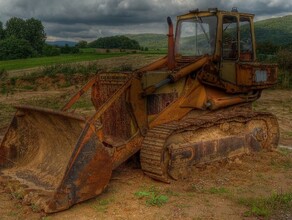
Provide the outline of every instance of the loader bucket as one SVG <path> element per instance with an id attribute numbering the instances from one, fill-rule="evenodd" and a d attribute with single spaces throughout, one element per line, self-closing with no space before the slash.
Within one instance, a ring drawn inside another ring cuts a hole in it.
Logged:
<path id="1" fill-rule="evenodd" d="M 37 108 L 29 106 L 17 106 L 17 111 L 4 137 L 0 146 L 0 166 L 1 182 L 16 195 L 22 198 L 25 203 L 32 204 L 48 213 L 64 210 L 77 203 L 91 198 L 101 193 L 107 185 L 111 176 L 112 170 L 112 162 L 110 154 L 99 140 L 96 134 L 96 127 L 86 122 L 84 118 L 68 113 L 41 108 Z"/>

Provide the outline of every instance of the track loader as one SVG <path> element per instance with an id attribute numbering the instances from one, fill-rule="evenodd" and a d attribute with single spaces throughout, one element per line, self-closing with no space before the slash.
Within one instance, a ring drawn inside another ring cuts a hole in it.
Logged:
<path id="1" fill-rule="evenodd" d="M 251 103 L 260 98 L 262 90 L 275 85 L 277 80 L 277 66 L 273 64 L 261 64 L 256 61 L 253 14 L 241 13 L 235 9 L 231 11 L 221 11 L 215 8 L 204 11 L 194 10 L 178 17 L 175 34 L 171 18 L 166 19 L 169 27 L 168 40 L 168 55 L 133 72 L 107 72 L 99 73 L 92 79 L 60 110 L 53 110 L 30 106 L 16 106 L 16 112 L 0 146 L 0 162 L 1 182 L 9 187 L 13 192 L 22 193 L 24 202 L 39 205 L 47 214 L 67 209 L 73 205 L 101 194 L 111 179 L 111 172 L 133 155 L 140 151 L 141 168 L 145 174 L 154 179 L 168 183 L 174 180 L 183 179 L 190 175 L 192 166 L 230 158 L 262 149 L 271 149 L 277 147 L 279 139 L 279 128 L 277 120 L 273 114 L 253 111 Z M 96 110 L 95 114 L 87 118 L 69 111 L 72 105 L 79 99 L 81 95 L 91 89 L 91 101 Z"/>

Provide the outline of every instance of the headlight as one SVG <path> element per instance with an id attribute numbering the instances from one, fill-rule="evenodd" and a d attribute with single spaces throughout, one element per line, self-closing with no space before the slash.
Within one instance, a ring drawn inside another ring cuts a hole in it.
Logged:
<path id="1" fill-rule="evenodd" d="M 267 80 L 267 71 L 265 70 L 256 70 L 255 73 L 255 82 L 266 82 Z"/>

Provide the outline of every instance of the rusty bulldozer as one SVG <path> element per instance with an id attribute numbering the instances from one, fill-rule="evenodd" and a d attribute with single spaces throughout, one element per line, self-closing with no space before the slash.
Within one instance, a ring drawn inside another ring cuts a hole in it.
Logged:
<path id="1" fill-rule="evenodd" d="M 145 174 L 154 179 L 168 183 L 172 180 L 182 179 L 190 174 L 192 166 L 233 157 L 262 149 L 271 149 L 277 147 L 279 139 L 279 127 L 276 117 L 270 113 L 256 112 L 252 110 L 252 102 L 260 98 L 262 90 L 275 85 L 277 80 L 277 66 L 273 64 L 263 64 L 256 62 L 255 41 L 253 19 L 254 15 L 235 11 L 220 11 L 215 8 L 204 11 L 194 10 L 178 17 L 175 35 L 171 18 L 166 19 L 169 27 L 168 40 L 168 55 L 144 67 L 132 72 L 109 72 L 99 73 L 84 86 L 60 111 L 28 106 L 16 106 L 17 111 L 0 145 L 0 154 L 1 180 L 3 184 L 9 185 L 12 191 L 23 193 L 25 202 L 36 204 L 48 213 L 56 212 L 67 209 L 73 205 L 101 194 L 109 182 L 113 170 L 133 155 L 140 151 L 141 168 Z M 91 88 L 91 99 L 96 111 L 89 119 L 69 112 L 70 107 Z"/>

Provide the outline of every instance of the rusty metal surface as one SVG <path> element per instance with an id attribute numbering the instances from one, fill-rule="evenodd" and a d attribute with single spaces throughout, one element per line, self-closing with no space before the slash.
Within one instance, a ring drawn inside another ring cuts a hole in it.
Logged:
<path id="1" fill-rule="evenodd" d="M 251 86 L 253 89 L 258 88 L 267 88 L 277 83 L 277 65 L 275 64 L 266 64 L 247 62 L 249 63 L 243 62 L 245 63 L 238 63 L 236 66 L 236 73 L 237 85 L 244 86 Z M 257 74 L 258 72 L 263 74 Z"/>
<path id="2" fill-rule="evenodd" d="M 103 126 L 103 132 L 106 139 L 110 142 L 119 142 L 127 140 L 132 137 L 131 122 L 132 118 L 129 109 L 126 98 L 127 98 L 127 90 L 132 83 L 132 74 L 105 73 L 107 74 L 99 74 L 99 78 L 98 85 L 96 83 L 93 88 L 92 93 L 92 99 L 97 111 L 95 115 L 89 120 L 94 121 L 101 117 L 102 122 Z M 98 86 L 97 89 L 95 86 Z"/>
<path id="3" fill-rule="evenodd" d="M 225 80 L 219 75 L 219 71 L 214 64 L 210 63 L 204 66 L 204 68 L 197 74 L 198 80 L 204 84 L 223 89 L 228 93 L 245 93 L 256 90 L 259 90 L 271 87 L 277 83 L 277 65 L 273 64 L 267 65 L 269 64 L 262 64 L 250 62 L 243 63 L 235 63 L 236 70 L 234 74 L 230 74 L 234 77 L 235 82 L 229 82 Z M 258 72 L 262 74 L 257 74 Z"/>
<path id="4" fill-rule="evenodd" d="M 171 103 L 164 109 L 153 119 L 149 122 L 149 128 L 152 128 L 158 126 L 158 125 L 167 123 L 175 120 L 179 120 L 183 117 L 194 108 L 190 107 L 181 107 L 188 97 L 198 86 L 194 79 L 188 78 L 185 83 L 184 89 L 179 97 Z M 202 97 L 197 97 L 198 100 Z"/>
<path id="5" fill-rule="evenodd" d="M 211 58 L 210 56 L 203 56 L 201 57 L 200 57 L 195 61 L 191 63 L 190 63 L 178 71 L 174 73 L 170 74 L 170 78 L 171 78 L 173 82 L 175 82 L 182 78 L 187 76 L 188 75 L 192 72 L 197 71 L 199 69 L 208 62 Z"/>
<path id="6" fill-rule="evenodd" d="M 45 212 L 54 212 L 67 209 L 74 204 L 78 203 L 96 196 L 103 192 L 110 179 L 113 167 L 112 163 L 111 152 L 101 143 L 96 135 L 95 127 L 87 124 L 83 130 L 71 155 L 65 174 L 54 195 L 53 200 L 47 202 L 47 206 L 44 207 Z"/>
<path id="7" fill-rule="evenodd" d="M 47 113 L 47 114 L 59 116 L 67 118 L 74 119 L 81 121 L 84 121 L 85 119 L 85 117 L 71 113 L 68 113 L 61 111 L 51 109 L 40 107 L 25 105 L 16 105 L 14 106 L 17 110 L 21 110 L 17 113 L 19 117 L 21 114 L 25 114 L 27 112 L 37 112 L 45 114 Z"/>
<path id="8" fill-rule="evenodd" d="M 115 169 L 124 162 L 140 150 L 142 145 L 142 142 L 144 138 L 143 135 L 142 137 L 138 131 L 137 134 L 135 134 L 133 138 L 132 138 L 126 142 L 121 142 L 119 143 L 120 145 L 116 147 L 115 148 L 112 159 L 113 163 L 113 169 Z"/>
<path id="9" fill-rule="evenodd" d="M 130 111 L 132 115 L 133 120 L 139 129 L 142 136 L 145 136 L 146 133 L 148 128 L 148 121 L 147 108 L 147 104 L 145 100 L 145 98 L 143 98 L 141 94 L 143 90 L 141 82 L 141 78 L 135 77 L 134 77 L 132 81 L 132 84 L 130 88 L 129 97 L 129 101 Z"/>
<path id="10" fill-rule="evenodd" d="M 170 17 L 167 17 L 168 29 L 169 27 L 168 34 L 168 51 L 167 60 L 168 68 L 169 70 L 173 70 L 175 67 L 175 54 L 174 49 L 175 45 L 174 38 L 174 29 L 172 21 Z"/>
<path id="11" fill-rule="evenodd" d="M 96 81 L 96 77 L 94 77 L 90 79 L 76 94 L 63 106 L 61 110 L 63 111 L 67 111 L 73 104 L 77 102 L 82 95 L 91 88 L 92 88 L 93 85 Z"/>
<path id="12" fill-rule="evenodd" d="M 5 180 L 5 184 L 13 185 L 12 190 L 18 191 L 22 193 L 24 197 L 24 201 L 29 204 L 36 204 L 46 212 L 54 212 L 66 209 L 74 204 L 93 197 L 101 193 L 111 177 L 112 165 L 111 155 L 98 139 L 94 126 L 85 126 L 85 122 L 83 118 L 66 113 L 24 106 L 19 107 L 5 136 L 0 146 L 0 160 L 1 178 Z"/>
<path id="13" fill-rule="evenodd" d="M 152 71 L 165 67 L 167 64 L 167 56 L 164 57 L 159 59 L 135 71 L 139 74 L 142 74 L 148 71 Z"/>
<path id="14" fill-rule="evenodd" d="M 141 152 L 141 165 L 144 172 L 152 178 L 165 182 L 169 182 L 169 177 L 176 179 L 188 176 L 191 166 L 198 163 L 206 163 L 243 154 L 249 151 L 258 150 L 264 148 L 270 149 L 278 146 L 279 137 L 279 128 L 276 117 L 271 114 L 253 112 L 248 108 L 238 107 L 236 108 L 231 108 L 194 117 L 188 116 L 181 120 L 160 125 L 149 130 L 149 131 L 143 142 Z M 222 132 L 226 132 L 226 136 L 221 136 L 215 132 L 215 126 Z M 234 126 L 240 127 L 234 132 Z"/>
<path id="15" fill-rule="evenodd" d="M 147 98 L 147 114 L 150 115 L 157 114 L 161 112 L 164 109 L 171 103 L 178 98 L 178 94 L 176 93 L 166 93 L 164 94 L 156 94 L 148 95 Z"/>

